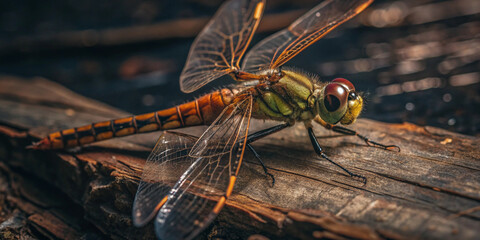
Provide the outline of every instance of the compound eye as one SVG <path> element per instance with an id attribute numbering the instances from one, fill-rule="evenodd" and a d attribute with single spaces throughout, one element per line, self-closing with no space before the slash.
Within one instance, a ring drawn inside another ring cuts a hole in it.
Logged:
<path id="1" fill-rule="evenodd" d="M 355 87 L 354 86 L 351 82 L 346 79 L 342 78 L 337 78 L 332 81 L 333 82 L 335 82 L 339 83 L 344 84 L 347 88 L 349 92 L 354 91 L 355 91 Z"/>
<path id="2" fill-rule="evenodd" d="M 327 84 L 324 94 L 324 105 L 326 109 L 330 112 L 334 112 L 340 109 L 344 108 L 347 101 L 348 95 L 349 95 L 347 91 L 341 84 L 334 82 Z"/>
<path id="3" fill-rule="evenodd" d="M 358 98 L 356 97 L 358 97 L 356 93 L 352 91 L 353 92 L 350 92 L 348 96 L 348 100 L 354 100 Z"/>

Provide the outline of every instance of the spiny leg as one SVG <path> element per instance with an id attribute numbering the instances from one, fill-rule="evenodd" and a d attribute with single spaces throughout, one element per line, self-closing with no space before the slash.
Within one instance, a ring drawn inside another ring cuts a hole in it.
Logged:
<path id="1" fill-rule="evenodd" d="M 327 123 L 320 119 L 315 118 L 314 120 L 325 128 L 345 135 L 356 136 L 363 140 L 368 146 L 371 146 L 379 148 L 386 150 L 390 150 L 400 152 L 400 147 L 396 145 L 385 145 L 371 140 L 365 136 L 364 136 L 353 130 L 340 126 L 338 126 Z"/>
<path id="2" fill-rule="evenodd" d="M 265 174 L 271 177 L 272 181 L 272 187 L 273 187 L 275 183 L 275 179 L 273 174 L 269 173 L 268 170 L 264 164 L 260 156 L 251 145 L 252 144 L 247 144 L 247 146 L 254 155 L 256 158 L 260 163 L 263 169 Z"/>
<path id="3" fill-rule="evenodd" d="M 396 145 L 386 145 L 373 141 L 366 137 L 357 133 L 356 131 L 340 126 L 333 126 L 331 129 L 332 131 L 340 133 L 347 135 L 353 135 L 358 137 L 361 139 L 369 146 L 377 147 L 386 150 L 390 150 L 400 152 L 400 147 Z"/>
<path id="4" fill-rule="evenodd" d="M 311 141 L 313 147 L 316 153 L 333 164 L 341 169 L 352 177 L 361 179 L 364 184 L 366 184 L 367 180 L 366 177 L 365 177 L 361 175 L 355 174 L 351 172 L 339 164 L 330 159 L 329 157 L 325 155 L 322 148 L 318 142 L 318 141 L 311 127 L 309 127 L 308 130 L 309 137 Z"/>
<path id="5" fill-rule="evenodd" d="M 260 156 L 251 145 L 251 143 L 264 137 L 279 131 L 291 125 L 287 123 L 283 124 L 282 124 L 256 132 L 252 134 L 247 137 L 247 146 L 254 155 L 255 157 L 260 163 L 266 175 L 270 176 L 272 179 L 272 187 L 275 183 L 275 179 L 273 175 L 269 173 Z"/>

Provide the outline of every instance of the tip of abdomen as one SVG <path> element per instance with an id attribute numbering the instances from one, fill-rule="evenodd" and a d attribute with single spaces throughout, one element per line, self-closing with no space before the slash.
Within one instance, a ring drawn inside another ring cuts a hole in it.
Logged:
<path id="1" fill-rule="evenodd" d="M 32 144 L 32 145 L 27 146 L 26 149 L 43 150 L 51 149 L 52 143 L 51 145 L 51 141 L 47 138 L 45 138 L 37 142 L 33 143 Z"/>

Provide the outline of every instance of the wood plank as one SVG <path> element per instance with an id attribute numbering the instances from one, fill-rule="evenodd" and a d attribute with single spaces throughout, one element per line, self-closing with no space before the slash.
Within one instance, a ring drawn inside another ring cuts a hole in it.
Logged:
<path id="1" fill-rule="evenodd" d="M 259 233 L 270 238 L 285 237 L 317 238 L 398 239 L 415 237 L 419 238 L 440 239 L 450 238 L 473 239 L 480 235 L 480 211 L 474 211 L 480 204 L 480 142 L 478 138 L 462 135 L 431 127 L 421 127 L 409 123 L 389 124 L 360 118 L 353 128 L 379 142 L 397 144 L 402 148 L 400 153 L 369 147 L 355 137 L 341 137 L 318 126 L 316 132 L 327 154 L 334 160 L 352 171 L 366 176 L 368 181 L 366 185 L 347 176 L 333 165 L 317 157 L 313 151 L 304 128 L 301 124 L 268 137 L 253 144 L 276 179 L 274 187 L 248 152 L 233 194 L 215 222 L 203 235 L 221 233 L 228 238 L 239 236 L 243 238 Z M 126 115 L 125 113 L 84 98 L 46 80 L 0 77 L 0 159 L 10 170 L 22 175 L 32 175 L 50 184 L 49 188 L 60 190 L 73 203 L 83 209 L 85 218 L 98 230 L 107 236 L 118 239 L 137 239 L 153 237 L 152 223 L 141 229 L 133 227 L 130 219 L 132 202 L 145 159 L 160 133 L 153 133 L 96 143 L 77 151 L 36 151 L 23 149 L 33 140 L 44 136 L 51 131 Z M 41 217 L 49 214 L 34 215 L 24 210 L 30 223 L 39 222 Z M 60 230 L 41 226 L 46 235 L 58 236 Z M 187 132 L 199 134 L 203 129 L 192 128 Z M 21 197 L 32 195 L 25 191 L 16 194 Z M 82 228 L 77 232 L 72 234 L 82 234 Z M 263 122 L 254 122 L 257 127 Z"/>

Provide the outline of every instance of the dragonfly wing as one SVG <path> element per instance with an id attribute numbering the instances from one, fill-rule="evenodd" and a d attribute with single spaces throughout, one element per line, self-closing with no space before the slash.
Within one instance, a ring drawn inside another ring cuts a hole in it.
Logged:
<path id="1" fill-rule="evenodd" d="M 185 172 L 195 159 L 188 156 L 190 151 L 198 138 L 188 135 L 172 132 L 164 132 L 160 137 L 155 147 L 149 156 L 145 164 L 142 176 L 135 198 L 133 206 L 133 221 L 135 226 L 139 227 L 144 225 L 153 218 L 165 201 L 171 189 L 181 176 L 182 173 Z"/>
<path id="2" fill-rule="evenodd" d="M 243 67 L 243 71 L 257 71 L 265 69 L 273 69 L 277 68 L 285 63 L 309 46 L 346 21 L 357 15 L 373 2 L 373 0 L 327 0 L 318 5 L 298 19 L 287 28 L 265 39 L 253 47 L 251 51 L 246 56 Z"/>
<path id="3" fill-rule="evenodd" d="M 180 77 L 180 86 L 182 91 L 187 93 L 192 92 L 206 84 L 222 76 L 240 68 L 239 63 L 247 48 L 262 16 L 265 4 L 265 0 L 232 0 L 223 4 L 216 14 L 197 37 L 194 42 L 191 48 L 184 68 Z"/>
<path id="4" fill-rule="evenodd" d="M 193 163 L 172 189 L 165 204 L 161 208 L 155 220 L 156 235 L 161 239 L 192 239 L 212 222 L 224 205 L 226 200 L 232 192 L 235 181 L 242 162 L 252 109 L 252 97 L 250 96 L 242 101 L 229 105 L 215 121 L 198 140 L 189 155 L 196 160 Z"/>

